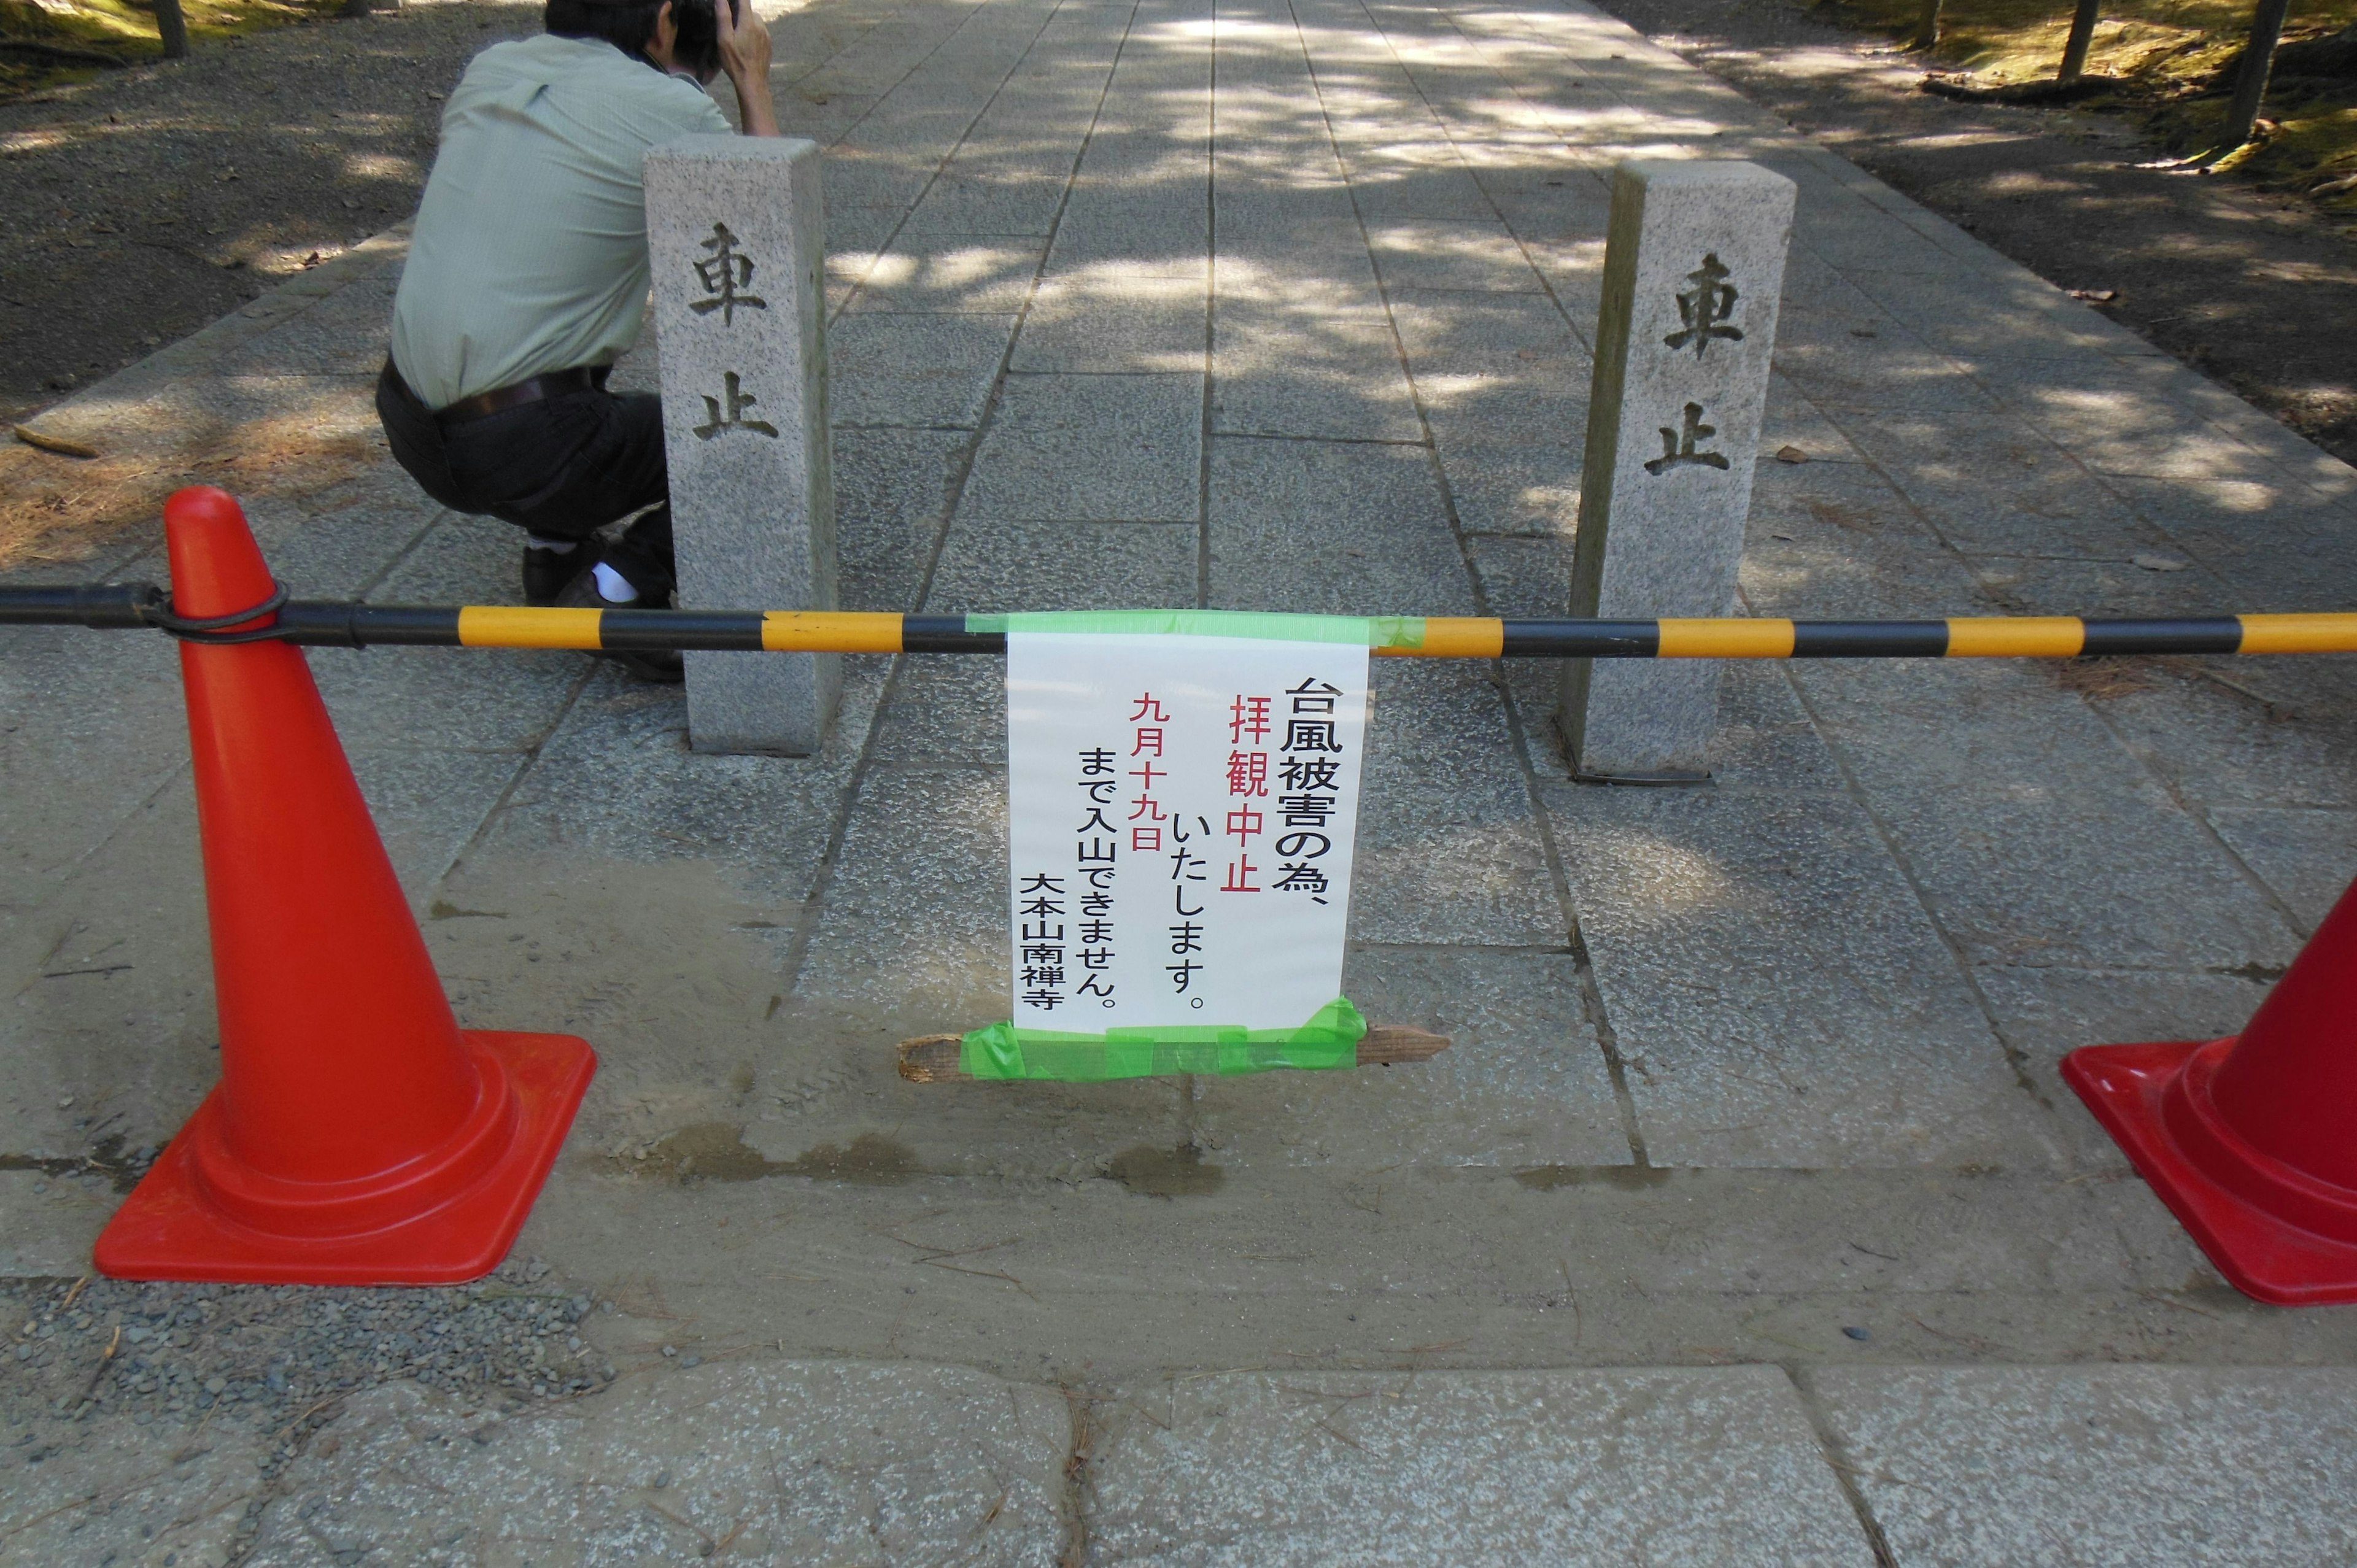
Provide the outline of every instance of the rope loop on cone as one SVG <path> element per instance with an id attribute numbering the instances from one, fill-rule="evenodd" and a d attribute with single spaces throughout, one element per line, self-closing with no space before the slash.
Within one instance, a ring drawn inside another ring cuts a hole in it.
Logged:
<path id="1" fill-rule="evenodd" d="M 136 608 L 141 619 L 179 640 L 208 645 L 230 645 L 280 639 L 286 633 L 276 624 L 240 632 L 223 629 L 265 616 L 274 616 L 289 599 L 289 589 L 282 581 L 273 578 L 274 593 L 251 607 L 223 615 L 205 618 L 183 617 L 171 610 L 168 592 L 153 586 Z"/>

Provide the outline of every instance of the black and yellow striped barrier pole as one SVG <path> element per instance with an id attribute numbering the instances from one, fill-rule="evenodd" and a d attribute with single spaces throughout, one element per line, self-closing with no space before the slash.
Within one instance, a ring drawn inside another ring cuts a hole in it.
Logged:
<path id="1" fill-rule="evenodd" d="M 1817 621 L 1739 618 L 1641 620 L 1383 618 L 1373 653 L 1390 656 L 1453 658 L 2061 658 L 2130 654 L 2289 654 L 2357 651 L 2357 613 L 2319 612 L 2172 618 L 1960 618 L 1932 620 Z M 1003 653 L 1006 617 L 850 612 L 681 610 L 382 606 L 342 601 L 285 600 L 196 628 L 168 615 L 164 592 L 145 583 L 56 586 L 0 587 L 0 624 L 55 624 L 102 628 L 156 627 L 197 640 L 221 639 L 218 627 L 275 611 L 275 624 L 258 635 L 309 646 L 441 646 L 624 651 L 698 650 L 863 653 Z"/>

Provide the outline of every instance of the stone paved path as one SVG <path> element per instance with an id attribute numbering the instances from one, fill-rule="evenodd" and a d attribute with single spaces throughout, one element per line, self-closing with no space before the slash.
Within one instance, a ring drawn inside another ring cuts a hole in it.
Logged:
<path id="1" fill-rule="evenodd" d="M 1550 671 L 1387 661 L 1380 669 L 1350 991 L 1372 1015 L 1449 1031 L 1458 1047 L 1431 1068 L 1331 1077 L 922 1090 L 892 1076 L 890 1042 L 1003 1015 L 1003 723 L 989 660 L 855 659 L 836 739 L 807 763 L 691 755 L 680 700 L 564 653 L 315 652 L 313 662 L 466 1020 L 589 1035 L 605 1066 L 525 1244 L 617 1307 L 584 1327 L 621 1383 L 576 1405 L 519 1412 L 519 1478 L 443 1517 L 436 1498 L 497 1474 L 463 1462 L 478 1404 L 398 1387 L 356 1398 L 222 1540 L 269 1563 L 530 1553 L 587 1561 L 807 1552 L 845 1493 L 795 1481 L 756 1510 L 712 1421 L 773 1462 L 869 1475 L 870 1561 L 1174 1562 L 2313 1562 L 2346 1556 L 2353 1314 L 2262 1310 L 2228 1292 L 2053 1076 L 2076 1044 L 2231 1032 L 2357 867 L 2357 671 L 2336 660 L 1737 667 L 1714 787 L 1650 792 L 1572 786 L 1552 731 Z M 1309 611 L 1550 614 L 1564 605 L 1610 165 L 1625 156 L 1756 157 L 1802 187 L 1774 392 L 1757 492 L 1743 586 L 1756 614 L 1835 616 L 2344 608 L 2357 569 L 2357 475 L 1584 5 L 821 1 L 778 22 L 782 117 L 827 145 L 836 454 L 847 603 L 928 612 L 1186 604 Z M 167 1137 L 212 1075 L 210 1000 L 177 687 L 157 640 L 1 632 L 0 1150 L 53 1161 Z M 274 563 L 303 592 L 441 603 L 509 596 L 514 540 L 499 525 L 440 513 L 383 464 L 327 492 L 253 498 Z M 354 427 L 399 250 L 54 420 L 62 430 L 226 399 Z M 0 1160 L 7 1267 L 77 1274 L 111 1189 Z M 817 1434 L 882 1407 L 855 1389 L 875 1363 L 899 1368 L 882 1447 L 834 1455 Z M 160 576 L 149 538 L 96 564 Z M 38 1529 L 110 1528 L 70 1505 Z"/>

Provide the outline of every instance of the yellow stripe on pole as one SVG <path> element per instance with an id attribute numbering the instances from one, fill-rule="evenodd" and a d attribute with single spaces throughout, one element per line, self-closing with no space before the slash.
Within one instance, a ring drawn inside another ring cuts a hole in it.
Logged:
<path id="1" fill-rule="evenodd" d="M 460 607 L 457 619 L 457 637 L 461 646 L 477 647 L 562 649 L 595 650 L 601 647 L 599 609 L 472 606 Z"/>
<path id="2" fill-rule="evenodd" d="M 1499 658 L 1503 652 L 1503 621 L 1489 618 L 1425 618 L 1422 643 L 1410 647 L 1377 647 L 1372 651 L 1379 656 Z"/>
<path id="3" fill-rule="evenodd" d="M 762 647 L 767 651 L 900 652 L 903 645 L 903 618 L 898 613 L 856 612 L 765 611 L 762 621 Z"/>
<path id="4" fill-rule="evenodd" d="M 1795 625 L 1789 619 L 1761 618 L 1664 618 L 1660 620 L 1658 656 L 1668 658 L 1749 658 L 1784 659 L 1792 657 L 1795 644 Z"/>
<path id="5" fill-rule="evenodd" d="M 1950 618 L 1947 657 L 2076 657 L 2083 650 L 2086 634 L 2084 621 L 2075 617 Z"/>
<path id="6" fill-rule="evenodd" d="M 2299 613 L 2296 614 L 2248 614 L 2238 617 L 2244 628 L 2239 654 L 2357 651 L 2357 613 Z"/>

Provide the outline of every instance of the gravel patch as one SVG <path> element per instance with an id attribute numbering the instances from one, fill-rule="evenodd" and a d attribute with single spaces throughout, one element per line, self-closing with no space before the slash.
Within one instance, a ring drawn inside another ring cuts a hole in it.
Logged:
<path id="1" fill-rule="evenodd" d="M 47 1280 L 0 1280 L 0 1495 L 32 1492 L 38 1466 L 72 1457 L 98 1434 L 142 1428 L 158 1455 L 199 1447 L 201 1437 L 254 1446 L 262 1483 L 235 1537 L 250 1535 L 277 1473 L 356 1391 L 404 1381 L 439 1391 L 490 1414 L 598 1390 L 616 1378 L 616 1368 L 578 1332 L 598 1303 L 537 1260 L 511 1261 L 489 1279 L 456 1288 L 347 1288 Z"/>

